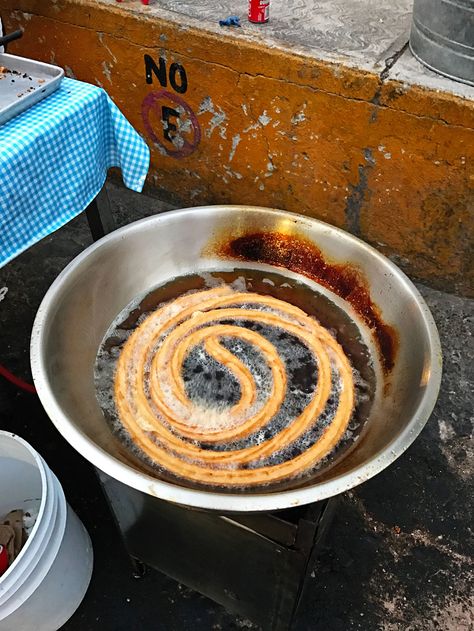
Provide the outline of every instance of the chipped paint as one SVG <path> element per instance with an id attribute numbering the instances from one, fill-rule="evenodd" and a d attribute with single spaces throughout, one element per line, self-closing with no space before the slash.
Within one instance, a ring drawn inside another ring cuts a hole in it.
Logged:
<path id="1" fill-rule="evenodd" d="M 208 128 L 205 133 L 207 138 L 211 138 L 214 131 L 217 128 L 222 139 L 226 139 L 227 126 L 225 123 L 227 116 L 221 107 L 215 107 L 211 97 L 207 96 L 200 103 L 198 111 L 198 116 L 208 112 L 213 115 L 208 124 Z"/>
<path id="2" fill-rule="evenodd" d="M 258 118 L 259 123 L 264 127 L 268 125 L 272 120 L 272 118 L 267 115 L 267 111 L 265 109 L 264 111 Z"/>
<path id="3" fill-rule="evenodd" d="M 294 115 L 291 119 L 292 126 L 293 125 L 297 125 L 302 122 L 306 121 L 305 110 L 308 104 L 304 103 L 301 110 Z"/>
<path id="4" fill-rule="evenodd" d="M 260 129 L 260 125 L 257 123 L 253 123 L 244 129 L 243 132 L 245 134 L 250 132 L 251 131 L 255 130 Z M 253 137 L 256 137 L 254 134 Z"/>
<path id="5" fill-rule="evenodd" d="M 243 178 L 242 174 L 238 172 L 233 170 L 229 167 L 226 165 L 225 164 L 224 169 L 225 171 L 228 176 L 235 179 L 240 180 Z"/>
<path id="6" fill-rule="evenodd" d="M 266 168 L 266 172 L 264 175 L 265 178 L 271 177 L 275 171 L 276 169 L 271 157 L 269 155 L 269 160 L 267 163 Z"/>
<path id="7" fill-rule="evenodd" d="M 114 62 L 115 63 L 119 62 L 117 58 L 107 44 L 104 40 L 104 33 L 102 32 L 98 32 L 98 38 L 100 42 L 104 47 L 110 55 Z"/>
<path id="8" fill-rule="evenodd" d="M 229 162 L 231 162 L 234 158 L 237 147 L 239 144 L 241 140 L 241 138 L 240 134 L 237 134 L 233 136 L 232 141 L 232 145 L 231 150 L 229 154 Z"/>
<path id="9" fill-rule="evenodd" d="M 103 74 L 109 83 L 112 83 L 112 73 L 111 75 L 112 66 L 109 62 L 105 61 L 103 61 L 101 65 Z"/>

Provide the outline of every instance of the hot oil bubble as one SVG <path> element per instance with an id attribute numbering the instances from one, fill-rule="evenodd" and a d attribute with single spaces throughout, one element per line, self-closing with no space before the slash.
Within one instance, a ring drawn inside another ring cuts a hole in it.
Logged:
<path id="1" fill-rule="evenodd" d="M 245 278 L 242 276 L 238 276 L 230 285 L 234 291 L 239 292 L 244 292 L 247 290 L 247 286 Z"/>
<path id="2" fill-rule="evenodd" d="M 233 374 L 223 365 L 210 356 L 201 347 L 196 347 L 189 354 L 184 362 L 182 374 L 188 398 L 195 403 L 205 406 L 221 407 L 236 405 L 241 396 L 240 384 Z"/>
<path id="3" fill-rule="evenodd" d="M 245 341 L 230 337 L 225 337 L 221 340 L 221 344 L 240 360 L 249 370 L 253 378 L 257 388 L 257 401 L 265 400 L 269 396 L 272 385 L 272 381 L 271 372 L 262 355 L 253 345 Z"/>
<path id="4" fill-rule="evenodd" d="M 216 276 L 209 272 L 200 272 L 199 275 L 204 281 L 205 285 L 205 287 L 209 288 L 213 288 L 218 287 L 224 284 L 224 281 Z"/>

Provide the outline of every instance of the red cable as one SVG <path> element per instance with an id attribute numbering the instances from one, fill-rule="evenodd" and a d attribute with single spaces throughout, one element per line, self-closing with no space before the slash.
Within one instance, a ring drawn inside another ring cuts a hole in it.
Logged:
<path id="1" fill-rule="evenodd" d="M 36 393 L 36 390 L 34 386 L 17 377 L 1 364 L 0 365 L 0 375 L 7 379 L 11 383 L 17 387 L 27 392 L 32 393 Z"/>

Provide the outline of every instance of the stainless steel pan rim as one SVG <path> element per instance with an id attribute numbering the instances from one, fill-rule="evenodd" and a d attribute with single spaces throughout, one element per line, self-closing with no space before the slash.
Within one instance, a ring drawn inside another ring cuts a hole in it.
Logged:
<path id="1" fill-rule="evenodd" d="M 165 500 L 196 508 L 224 512 L 253 512 L 277 510 L 310 503 L 342 493 L 373 477 L 399 457 L 411 444 L 422 430 L 434 407 L 440 387 L 442 367 L 441 350 L 437 329 L 428 307 L 416 288 L 406 275 L 386 258 L 369 245 L 353 236 L 328 224 L 288 212 L 263 208 L 236 206 L 214 206 L 174 210 L 135 222 L 113 232 L 89 247 L 77 257 L 61 272 L 48 291 L 39 309 L 34 323 L 31 342 L 31 364 L 34 381 L 40 399 L 49 417 L 66 440 L 81 454 L 95 466 L 110 476 L 138 490 Z M 75 277 L 83 264 L 95 252 L 127 238 L 134 232 L 141 231 L 144 225 L 151 229 L 167 223 L 169 217 L 185 220 L 187 216 L 197 213 L 218 211 L 244 212 L 256 212 L 273 217 L 277 212 L 278 218 L 316 227 L 320 230 L 339 237 L 368 252 L 374 260 L 379 262 L 416 302 L 421 314 L 429 355 L 429 376 L 422 397 L 408 422 L 392 440 L 355 470 L 344 473 L 327 481 L 318 482 L 313 485 L 289 491 L 245 494 L 195 490 L 166 482 L 139 471 L 110 454 L 92 440 L 70 420 L 58 403 L 48 378 L 47 358 L 44 353 L 46 324 L 57 307 L 56 301 L 64 284 Z"/>

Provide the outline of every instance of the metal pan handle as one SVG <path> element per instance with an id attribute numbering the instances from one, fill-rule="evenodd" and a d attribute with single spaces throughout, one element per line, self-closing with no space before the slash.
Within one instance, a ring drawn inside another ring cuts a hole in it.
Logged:
<path id="1" fill-rule="evenodd" d="M 23 33 L 23 29 L 20 29 L 15 31 L 4 36 L 0 37 L 0 46 L 6 45 L 7 44 L 22 37 Z"/>

